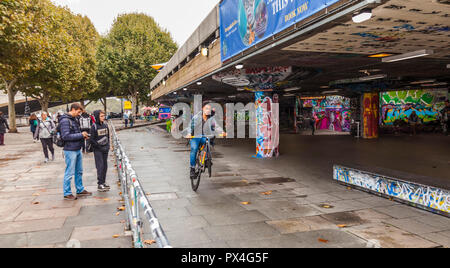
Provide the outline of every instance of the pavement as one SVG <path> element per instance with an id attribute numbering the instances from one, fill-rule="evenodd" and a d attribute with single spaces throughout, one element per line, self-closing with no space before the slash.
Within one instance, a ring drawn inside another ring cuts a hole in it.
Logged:
<path id="1" fill-rule="evenodd" d="M 160 127 L 152 126 L 135 129 L 123 130 L 118 135 L 143 186 L 166 234 L 173 247 L 210 247 L 229 248 L 254 247 L 267 248 L 294 247 L 298 248 L 359 247 L 407 248 L 414 247 L 425 248 L 450 247 L 450 219 L 386 199 L 340 185 L 332 180 L 332 166 L 336 161 L 379 166 L 412 172 L 427 176 L 436 176 L 446 181 L 449 175 L 448 149 L 441 145 L 448 141 L 433 137 L 402 137 L 384 138 L 377 141 L 356 140 L 348 136 L 317 136 L 281 135 L 280 158 L 262 160 L 251 158 L 255 151 L 255 140 L 218 140 L 213 153 L 213 176 L 209 178 L 203 174 L 198 192 L 193 192 L 190 185 L 188 164 L 189 150 L 185 140 L 175 140 Z M 144 239 L 152 239 L 147 232 Z"/>
<path id="2" fill-rule="evenodd" d="M 96 248 L 100 247 L 125 248 L 132 247 L 132 240 L 130 234 L 124 230 L 125 226 L 125 213 L 117 210 L 122 204 L 117 184 L 117 177 L 111 153 L 107 179 L 112 191 L 105 193 L 97 192 L 95 163 L 92 154 L 84 155 L 83 164 L 84 171 L 83 180 L 85 188 L 93 193 L 92 197 L 80 198 L 76 201 L 63 201 L 62 185 L 65 166 L 61 148 L 55 147 L 55 161 L 45 164 L 41 143 L 33 143 L 31 134 L 28 128 L 20 128 L 18 134 L 6 134 L 5 140 L 6 146 L 0 146 L 0 247 L 30 247 L 34 248 L 39 247 L 51 248 L 56 247 L 91 247 Z M 72 179 L 72 189 L 75 190 Z"/>

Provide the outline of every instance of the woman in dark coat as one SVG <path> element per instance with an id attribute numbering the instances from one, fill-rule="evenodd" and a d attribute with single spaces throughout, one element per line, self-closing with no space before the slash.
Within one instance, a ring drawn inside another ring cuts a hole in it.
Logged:
<path id="1" fill-rule="evenodd" d="M 32 114 L 29 119 L 30 129 L 31 133 L 32 131 L 33 141 L 35 142 L 37 141 L 34 137 L 35 132 L 38 125 L 38 119 L 36 115 L 34 114 Z"/>
<path id="2" fill-rule="evenodd" d="M 3 116 L 3 112 L 0 111 L 0 146 L 3 146 L 4 144 L 4 136 L 6 132 L 7 128 L 9 131 L 9 127 L 7 121 Z"/>

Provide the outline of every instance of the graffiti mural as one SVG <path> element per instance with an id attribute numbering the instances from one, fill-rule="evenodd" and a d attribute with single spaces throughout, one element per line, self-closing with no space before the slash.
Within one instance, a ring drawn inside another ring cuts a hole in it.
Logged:
<path id="1" fill-rule="evenodd" d="M 441 189 L 399 180 L 392 178 L 341 166 L 335 165 L 334 168 L 334 180 L 347 184 L 356 186 L 381 195 L 395 198 L 409 203 L 409 204 L 448 216 L 450 212 L 450 192 L 446 190 Z"/>
<path id="2" fill-rule="evenodd" d="M 278 99 L 278 95 L 274 94 L 272 98 L 263 92 L 255 92 L 256 124 L 256 155 L 253 157 L 260 158 L 264 158 L 277 157 L 279 154 L 279 128 Z"/>
<path id="3" fill-rule="evenodd" d="M 384 125 L 389 126 L 393 125 L 395 121 L 399 120 L 407 122 L 409 117 L 414 110 L 420 119 L 420 123 L 425 124 L 440 120 L 441 112 L 445 106 L 445 101 L 449 99 L 448 90 L 409 90 L 407 91 L 398 91 L 384 92 L 380 94 L 381 110 L 381 124 Z"/>
<path id="4" fill-rule="evenodd" d="M 349 132 L 351 127 L 351 122 L 350 99 L 340 96 L 326 96 L 328 97 L 307 98 L 309 97 L 301 98 L 302 102 L 303 108 L 312 108 L 313 117 L 315 120 L 315 128 L 318 130 L 322 130 L 326 129 L 334 131 L 343 132 Z"/>
<path id="5" fill-rule="evenodd" d="M 363 111 L 363 138 L 369 139 L 378 138 L 379 135 L 378 131 L 379 117 L 379 97 L 378 93 L 364 93 L 362 101 Z"/>

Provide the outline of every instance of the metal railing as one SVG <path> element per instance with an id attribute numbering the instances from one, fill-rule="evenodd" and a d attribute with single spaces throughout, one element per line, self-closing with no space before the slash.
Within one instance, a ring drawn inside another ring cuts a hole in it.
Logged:
<path id="1" fill-rule="evenodd" d="M 140 181 L 139 180 L 118 138 L 114 125 L 110 123 L 113 142 L 114 152 L 122 194 L 125 204 L 125 209 L 127 216 L 126 222 L 128 230 L 132 231 L 134 244 L 135 248 L 140 248 L 144 247 L 144 242 L 142 241 L 143 233 L 143 224 L 145 219 L 148 221 L 152 236 L 159 248 L 171 248 L 170 244 L 149 201 Z M 142 208 L 144 212 L 145 218 L 142 217 L 139 209 Z"/>

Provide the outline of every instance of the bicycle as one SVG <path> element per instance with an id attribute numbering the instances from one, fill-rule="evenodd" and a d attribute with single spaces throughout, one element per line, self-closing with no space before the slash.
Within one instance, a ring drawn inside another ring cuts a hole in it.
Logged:
<path id="1" fill-rule="evenodd" d="M 207 170 L 205 169 L 208 168 L 208 174 L 210 178 L 212 174 L 212 163 L 211 146 L 211 142 L 210 137 L 206 136 L 202 136 L 206 138 L 206 142 L 200 148 L 197 153 L 196 157 L 195 174 L 194 178 L 191 178 L 191 186 L 193 190 L 193 191 L 197 191 L 198 188 L 200 183 L 201 175 L 203 173 Z"/>

